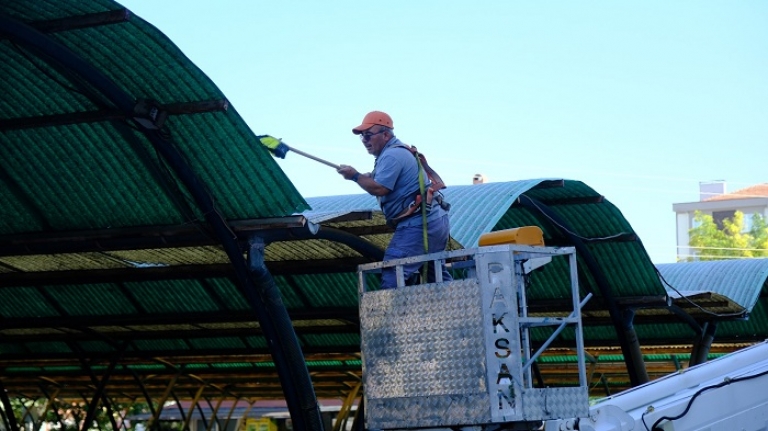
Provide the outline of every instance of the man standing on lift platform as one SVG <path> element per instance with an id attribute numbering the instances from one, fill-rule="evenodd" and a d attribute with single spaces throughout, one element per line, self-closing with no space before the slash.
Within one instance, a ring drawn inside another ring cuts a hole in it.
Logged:
<path id="1" fill-rule="evenodd" d="M 375 156 L 374 169 L 371 173 L 361 174 L 352 166 L 341 165 L 338 171 L 345 179 L 354 181 L 366 192 L 377 197 L 388 224 L 395 226 L 395 232 L 385 252 L 384 261 L 443 251 L 447 248 L 450 231 L 448 205 L 441 201 L 434 205 L 429 205 L 425 218 L 420 205 L 426 205 L 428 201 L 422 198 L 422 190 L 429 188 L 430 184 L 427 174 L 409 147 L 396 138 L 391 117 L 384 112 L 374 111 L 367 114 L 360 125 L 351 130 L 359 136 L 369 154 Z M 420 262 L 403 266 L 406 284 L 413 284 L 417 282 Z M 382 289 L 396 288 L 396 277 L 394 268 L 385 268 L 382 273 Z M 442 276 L 444 281 L 453 280 L 443 264 Z M 433 266 L 429 267 L 428 282 L 434 281 Z"/>

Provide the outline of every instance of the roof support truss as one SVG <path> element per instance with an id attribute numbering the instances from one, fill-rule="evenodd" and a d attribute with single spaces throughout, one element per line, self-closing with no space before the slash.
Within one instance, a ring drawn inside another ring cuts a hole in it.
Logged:
<path id="1" fill-rule="evenodd" d="M 277 315 L 288 315 L 282 302 L 265 303 L 261 294 L 265 287 L 256 282 L 248 270 L 242 251 L 227 222 L 216 209 L 215 203 L 205 186 L 174 145 L 166 139 L 160 131 L 138 118 L 134 118 L 135 125 L 143 133 L 190 193 L 199 210 L 205 215 L 208 224 L 221 244 L 234 267 L 238 287 L 245 296 L 260 322 L 282 381 L 285 396 L 296 430 L 322 430 L 322 424 L 310 377 L 302 358 L 291 356 L 290 352 L 301 352 L 290 322 L 278 326 L 270 319 Z M 25 24 L 7 16 L 0 15 L 0 28 L 11 41 L 25 47 L 54 68 L 60 68 L 74 75 L 78 76 L 125 115 L 133 115 L 137 105 L 137 100 L 125 92 L 108 77 L 65 46 Z M 315 408 L 309 408 L 313 399 Z"/>

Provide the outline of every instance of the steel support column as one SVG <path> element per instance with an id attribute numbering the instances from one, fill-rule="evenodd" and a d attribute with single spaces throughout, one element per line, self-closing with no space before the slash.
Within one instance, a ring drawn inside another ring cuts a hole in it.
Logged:
<path id="1" fill-rule="evenodd" d="M 622 310 L 621 309 L 623 325 L 623 334 L 626 341 L 630 348 L 630 353 L 632 356 L 631 362 L 635 364 L 643 364 L 642 367 L 637 366 L 636 371 L 639 375 L 641 382 L 647 382 L 651 380 L 644 365 L 644 361 L 638 336 L 633 324 L 635 314 L 635 310 L 630 308 L 626 308 Z"/>
<path id="2" fill-rule="evenodd" d="M 219 431 L 227 431 L 222 429 L 221 430 L 221 425 L 218 416 L 218 412 L 222 403 L 226 398 L 226 394 L 223 390 L 221 396 L 218 400 L 215 407 L 211 404 L 210 400 L 206 397 L 204 397 L 205 401 L 212 410 L 211 419 L 211 426 L 214 421 L 219 428 Z"/>
<path id="3" fill-rule="evenodd" d="M 35 420 L 32 414 L 32 410 L 26 404 L 26 402 L 23 402 L 24 408 L 24 412 L 21 419 L 21 423 L 25 423 L 27 418 L 34 424 Z M 32 399 L 32 403 L 30 405 L 33 409 L 37 399 L 38 398 L 29 398 L 27 399 Z"/>
<path id="4" fill-rule="evenodd" d="M 183 426 L 181 431 L 185 431 L 189 430 L 189 426 L 194 410 L 198 405 L 198 403 L 205 389 L 206 385 L 204 383 L 197 391 L 187 412 L 184 418 Z M 201 412 L 202 419 L 205 425 L 206 430 L 209 430 L 206 419 Z"/>
<path id="5" fill-rule="evenodd" d="M 9 431 L 20 431 L 18 423 L 14 414 L 14 411 L 9 398 L 6 390 L 3 384 L 2 380 L 0 380 L 0 400 L 3 406 L 3 416 L 6 426 Z"/>
<path id="6" fill-rule="evenodd" d="M 96 390 L 88 406 L 86 417 L 83 423 L 82 431 L 87 430 L 90 426 L 89 424 L 93 421 L 96 415 L 96 410 L 100 400 L 107 409 L 109 418 L 113 429 L 117 431 L 117 425 L 112 414 L 112 409 L 108 399 L 105 394 L 106 387 L 118 363 L 122 357 L 128 345 L 128 341 L 119 346 L 100 380 L 96 376 L 89 365 L 81 355 L 81 361 L 86 369 L 92 380 L 96 386 Z M 77 353 L 82 355 L 82 351 Z"/>
<path id="7" fill-rule="evenodd" d="M 59 392 L 61 388 L 57 388 L 50 396 L 45 389 L 41 387 L 42 391 L 46 397 L 47 401 L 37 423 L 34 426 L 34 431 L 39 431 L 45 419 L 46 414 L 49 409 L 55 404 L 55 399 Z M 53 410 L 59 422 L 61 422 L 58 412 L 55 407 Z"/>
<path id="8" fill-rule="evenodd" d="M 139 386 L 140 389 L 147 403 L 152 418 L 156 417 L 156 411 L 153 404 L 151 397 L 146 389 L 144 383 L 135 371 L 131 369 L 131 373 L 134 378 Z M 147 425 L 147 430 L 151 429 Z"/>
<path id="9" fill-rule="evenodd" d="M 125 424 L 125 418 L 128 413 L 124 410 L 114 410 L 114 408 L 111 408 L 112 416 L 117 415 L 120 421 L 119 426 L 117 423 L 115 418 L 115 425 L 113 425 L 113 431 L 120 431 L 120 429 L 127 431 L 127 428 Z M 109 400 L 110 406 L 114 407 L 117 403 L 111 398 Z M 132 404 L 136 403 L 135 402 L 135 398 L 132 398 Z"/>
<path id="10" fill-rule="evenodd" d="M 171 395 L 173 398 L 178 410 L 179 410 L 181 418 L 185 418 L 185 412 L 183 408 L 182 404 L 180 400 L 174 391 L 173 392 L 172 390 Z M 182 428 L 182 431 L 189 431 L 189 428 Z"/>
<path id="11" fill-rule="evenodd" d="M 248 269 L 252 282 L 259 287 L 259 294 L 261 301 L 265 304 L 266 320 L 275 326 L 275 331 L 291 338 L 282 340 L 281 347 L 281 355 L 284 359 L 284 365 L 292 375 L 307 377 L 294 381 L 292 387 L 297 396 L 295 408 L 300 408 L 299 412 L 291 411 L 291 417 L 297 416 L 304 418 L 311 422 L 311 428 L 301 428 L 297 431 L 306 430 L 323 430 L 322 419 L 314 390 L 302 351 L 295 333 L 292 322 L 283 303 L 281 294 L 274 279 L 267 269 L 264 258 L 265 242 L 259 237 L 252 237 L 249 241 L 247 253 Z M 309 422 L 304 426 L 310 426 Z"/>
<path id="12" fill-rule="evenodd" d="M 156 423 L 161 415 L 164 405 L 168 399 L 181 373 L 176 373 L 173 377 L 169 383 L 161 397 L 158 401 L 158 406 L 153 415 L 147 422 L 146 427 L 147 430 L 152 430 L 154 425 L 159 429 Z"/>
<path id="13" fill-rule="evenodd" d="M 693 345 L 691 356 L 689 362 L 689 366 L 701 364 L 706 362 L 710 351 L 711 345 L 714 339 L 717 327 L 717 322 L 711 321 L 705 323 L 703 329 L 702 333 L 698 335 Z"/>
<path id="14" fill-rule="evenodd" d="M 342 405 L 336 417 L 336 421 L 333 427 L 332 431 L 343 431 L 347 429 L 347 424 L 352 408 L 357 397 L 362 388 L 362 382 L 360 382 L 350 391 Z"/>
<path id="15" fill-rule="evenodd" d="M 87 395 L 81 393 L 81 396 L 84 401 L 84 405 L 90 408 L 90 404 Z M 103 431 L 100 423 L 99 422 L 92 419 L 91 422 L 95 422 L 96 427 L 98 431 Z M 85 424 L 86 424 L 85 420 L 83 420 L 83 428 L 87 427 L 86 426 Z M 86 411 L 86 419 L 88 416 L 88 411 Z M 84 429 L 81 429 L 81 431 L 84 431 Z M 87 428 L 90 429 L 90 427 Z"/>
<path id="16" fill-rule="evenodd" d="M 228 413 L 223 426 L 220 431 L 226 431 L 228 428 L 229 423 L 234 412 L 240 399 L 239 398 L 235 398 L 235 400 L 229 412 Z M 253 403 L 252 401 L 249 401 L 249 406 L 244 414 L 244 417 L 246 417 Z"/>

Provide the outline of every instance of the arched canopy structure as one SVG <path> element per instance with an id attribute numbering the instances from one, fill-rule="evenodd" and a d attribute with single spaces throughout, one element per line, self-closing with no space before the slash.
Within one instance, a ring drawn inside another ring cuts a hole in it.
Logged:
<path id="1" fill-rule="evenodd" d="M 356 265 L 380 259 L 392 233 L 369 195 L 303 199 L 219 89 L 158 30 L 110 0 L 55 0 L 28 2 L 0 0 L 0 169 L 0 390 L 11 397 L 78 399 L 89 393 L 91 409 L 108 400 L 160 402 L 172 398 L 269 399 L 286 397 L 285 364 L 299 365 L 319 397 L 345 398 L 360 382 Z M 452 204 L 452 247 L 473 247 L 482 233 L 524 225 L 540 225 L 548 245 L 578 246 L 581 288 L 596 295 L 585 310 L 588 346 L 593 353 L 602 348 L 629 363 L 607 382 L 620 389 L 642 378 L 642 350 L 675 343 L 690 344 L 699 324 L 711 320 L 711 310 L 739 316 L 751 308 L 753 320 L 759 309 L 711 295 L 696 306 L 668 295 L 639 239 L 619 210 L 590 187 L 576 180 L 543 179 L 447 188 L 446 197 Z M 557 271 L 542 271 L 533 275 L 532 313 L 547 313 L 564 306 Z M 566 353 L 540 358 L 546 384 L 556 385 L 573 377 L 562 371 L 570 359 Z M 263 262 L 278 294 L 263 300 L 269 282 L 256 283 L 246 266 Z M 289 331 L 301 352 L 289 345 L 275 353 L 273 344 Z M 285 310 L 290 320 L 288 327 L 273 327 L 272 310 Z M 294 407 L 302 409 L 312 402 L 295 394 Z M 287 387 L 295 393 L 300 382 L 290 378 Z M 675 324 L 674 335 L 663 328 Z"/>
<path id="2" fill-rule="evenodd" d="M 685 296 L 694 298 L 703 296 L 728 298 L 743 307 L 748 312 L 748 318 L 722 322 L 718 325 L 715 337 L 715 342 L 726 343 L 747 343 L 768 338 L 768 312 L 766 300 L 768 296 L 768 259 L 736 259 L 716 261 L 686 262 L 658 265 L 661 276 L 671 297 L 678 298 Z M 668 327 L 664 329 L 670 332 L 682 332 L 681 328 Z M 726 313 L 726 309 L 720 311 Z"/>
<path id="3" fill-rule="evenodd" d="M 29 356 L 80 362 L 75 369 L 97 386 L 83 423 L 90 424 L 99 402 L 110 409 L 105 387 L 127 356 L 150 358 L 152 349 L 166 354 L 167 334 L 146 344 L 137 339 L 117 339 L 93 326 L 132 327 L 115 316 L 126 315 L 143 331 L 158 329 L 158 320 L 176 315 L 165 324 L 179 323 L 179 316 L 242 310 L 250 321 L 258 320 L 261 337 L 273 362 L 297 429 L 320 430 L 322 426 L 313 388 L 290 321 L 273 280 L 264 266 L 263 234 L 238 232 L 232 221 L 240 219 L 263 219 L 246 229 L 290 230 L 295 221 L 285 216 L 307 205 L 214 84 L 161 33 L 112 1 L 54 1 L 32 2 L 0 2 L 0 59 L 4 98 L 0 106 L 2 215 L 0 226 L 2 256 L 5 335 L 15 338 L 2 344 L 3 359 L 29 365 Z M 144 266 L 168 267 L 175 263 L 209 263 L 217 254 L 228 262 L 234 291 L 200 278 L 182 288 L 156 276 L 131 285 L 131 275 L 145 277 Z M 33 341 L 25 317 L 44 319 L 46 329 L 30 331 L 49 340 Z M 153 400 L 145 384 L 134 374 L 147 401 L 162 406 L 170 391 Z M 0 390 L 4 412 L 11 411 L 5 380 Z M 207 339 L 196 337 L 198 342 L 176 344 L 179 349 L 196 350 Z M 101 273 L 102 280 L 82 277 L 84 271 Z M 12 431 L 18 428 L 12 415 L 4 415 Z M 99 379 L 95 372 L 100 360 L 105 368 Z M 202 345 L 215 346 L 217 341 L 208 339 Z M 7 364 L 4 371 L 7 376 L 15 368 Z M 72 339 L 65 334 L 80 333 Z"/>

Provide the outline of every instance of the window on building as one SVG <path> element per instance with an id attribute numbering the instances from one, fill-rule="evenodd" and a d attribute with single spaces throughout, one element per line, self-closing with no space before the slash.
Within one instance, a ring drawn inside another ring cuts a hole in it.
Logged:
<path id="1" fill-rule="evenodd" d="M 701 226 L 701 220 L 695 217 L 695 215 L 691 215 L 690 217 L 691 227 L 693 229 L 695 229 Z"/>
<path id="2" fill-rule="evenodd" d="M 744 214 L 744 219 L 742 233 L 746 233 L 752 230 L 754 219 L 754 213 L 751 214 Z"/>
<path id="3" fill-rule="evenodd" d="M 735 210 L 729 210 L 727 211 L 718 211 L 712 213 L 713 220 L 719 229 L 723 229 L 723 221 L 726 219 L 732 219 L 735 214 Z"/>

